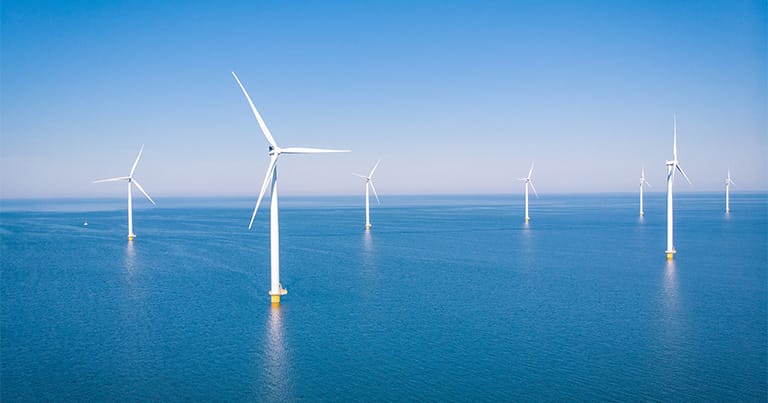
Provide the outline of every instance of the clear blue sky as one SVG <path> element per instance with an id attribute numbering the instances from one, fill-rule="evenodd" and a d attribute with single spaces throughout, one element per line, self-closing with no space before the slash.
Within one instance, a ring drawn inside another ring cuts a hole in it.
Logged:
<path id="1" fill-rule="evenodd" d="M 695 186 L 678 183 L 680 191 L 721 190 L 729 166 L 736 184 L 733 190 L 768 190 L 768 135 L 766 131 L 766 1 L 524 1 L 486 2 L 464 1 L 308 2 L 116 1 L 2 1 L 2 133 L 0 171 L 3 198 L 120 196 L 125 189 L 117 184 L 91 184 L 92 179 L 126 175 L 141 144 L 147 145 L 136 175 L 152 197 L 242 195 L 257 195 L 267 164 L 267 144 L 230 72 L 236 70 L 280 145 L 350 148 L 353 154 L 282 157 L 280 164 L 281 194 L 359 194 L 364 186 L 351 172 L 366 173 L 379 158 L 383 159 L 374 181 L 380 194 L 441 193 L 520 193 L 530 162 L 535 159 L 534 182 L 539 192 L 636 191 L 641 162 L 655 191 L 663 190 L 665 159 L 671 158 L 673 114 L 677 113 L 679 159 Z"/>

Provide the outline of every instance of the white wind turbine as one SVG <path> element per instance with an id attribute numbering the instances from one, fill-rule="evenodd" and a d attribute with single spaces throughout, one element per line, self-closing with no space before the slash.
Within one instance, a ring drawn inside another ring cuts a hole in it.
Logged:
<path id="1" fill-rule="evenodd" d="M 644 185 L 647 185 L 648 187 L 652 187 L 649 182 L 645 179 L 644 172 L 644 167 L 641 167 L 641 174 L 639 186 L 640 188 L 640 216 L 644 216 L 643 201 L 643 191 Z"/>
<path id="2" fill-rule="evenodd" d="M 380 201 L 377 195 L 372 179 L 373 174 L 380 162 L 380 159 L 375 165 L 368 176 L 363 175 L 354 173 L 353 175 L 357 176 L 365 180 L 366 184 L 366 189 L 365 187 L 366 195 L 365 193 L 366 220 L 365 229 L 368 230 L 371 228 L 370 220 L 369 207 L 369 186 L 373 191 L 374 195 L 376 198 L 378 204 L 380 204 Z"/>
<path id="3" fill-rule="evenodd" d="M 675 173 L 675 169 L 680 172 L 690 185 L 691 183 L 688 177 L 679 165 L 677 157 L 676 130 L 676 117 L 674 118 L 673 151 L 673 160 L 666 162 L 668 172 L 667 177 L 667 243 L 666 256 L 668 260 L 672 260 L 676 252 L 673 241 L 673 182 Z"/>
<path id="4" fill-rule="evenodd" d="M 281 154 L 303 154 L 349 152 L 349 150 L 337 150 L 297 147 L 282 148 L 278 146 L 252 101 L 246 90 L 234 72 L 231 73 L 242 90 L 259 125 L 261 130 L 269 144 L 269 151 L 270 161 L 260 193 L 249 224 L 249 230 L 252 226 L 258 209 L 267 188 L 271 183 L 270 224 L 270 245 L 271 267 L 271 285 L 269 294 L 273 304 L 279 304 L 281 295 L 285 295 L 287 292 L 280 283 L 279 262 L 279 224 L 278 215 L 277 160 Z"/>
<path id="5" fill-rule="evenodd" d="M 523 178 L 518 179 L 525 182 L 525 222 L 529 222 L 529 205 L 528 201 L 529 197 L 528 186 L 529 185 L 538 199 L 538 195 L 532 182 L 531 177 L 534 165 L 533 161 L 530 170 L 528 176 Z"/>
<path id="6" fill-rule="evenodd" d="M 730 185 L 735 184 L 731 179 L 730 170 L 728 170 L 728 173 L 725 184 L 726 186 L 726 207 L 725 212 L 728 213 L 730 212 L 729 203 L 729 191 Z"/>
<path id="7" fill-rule="evenodd" d="M 135 185 L 147 198 L 154 205 L 156 204 L 149 195 L 145 191 L 138 182 L 133 175 L 143 151 L 144 146 L 142 145 L 139 153 L 134 163 L 128 176 L 99 180 L 92 182 L 97 183 L 117 181 L 128 181 L 128 240 L 133 241 L 136 236 L 133 232 L 132 202 L 132 185 Z"/>

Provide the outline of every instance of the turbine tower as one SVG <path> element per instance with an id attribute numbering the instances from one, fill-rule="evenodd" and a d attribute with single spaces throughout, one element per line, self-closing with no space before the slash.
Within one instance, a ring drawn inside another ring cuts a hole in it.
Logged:
<path id="1" fill-rule="evenodd" d="M 640 212 L 639 212 L 641 217 L 644 216 L 643 201 L 643 189 L 646 184 L 649 188 L 653 188 L 652 187 L 649 182 L 645 179 L 644 172 L 644 167 L 641 167 L 641 174 L 639 188 L 640 186 Z"/>
<path id="2" fill-rule="evenodd" d="M 380 204 L 372 179 L 373 174 L 380 162 L 380 159 L 375 165 L 368 176 L 366 176 L 359 174 L 352 174 L 365 180 L 366 187 L 365 188 L 365 206 L 366 220 L 365 229 L 368 230 L 371 228 L 370 220 L 369 207 L 369 185 L 373 192 L 378 204 Z"/>
<path id="3" fill-rule="evenodd" d="M 668 171 L 667 178 L 667 241 L 666 258 L 669 260 L 673 259 L 674 255 L 676 252 L 673 241 L 673 184 L 675 172 L 676 170 L 680 172 L 689 184 L 691 184 L 689 179 L 678 163 L 676 137 L 676 117 L 674 117 L 673 146 L 673 159 L 670 161 L 666 161 L 667 171 Z"/>
<path id="4" fill-rule="evenodd" d="M 118 181 L 128 181 L 128 240 L 133 241 L 136 236 L 133 231 L 132 197 L 132 185 L 135 185 L 153 205 L 157 205 L 141 186 L 134 176 L 133 176 L 140 158 L 142 154 L 144 146 L 142 145 L 138 155 L 134 163 L 128 176 L 93 181 L 93 183 L 98 183 Z"/>
<path id="5" fill-rule="evenodd" d="M 735 184 L 731 179 L 730 170 L 728 170 L 728 174 L 725 182 L 726 188 L 726 207 L 725 212 L 728 213 L 730 212 L 729 203 L 729 191 L 730 185 Z"/>
<path id="6" fill-rule="evenodd" d="M 523 178 L 518 179 L 525 182 L 525 222 L 527 223 L 529 220 L 529 201 L 528 203 L 529 197 L 528 186 L 530 186 L 537 198 L 539 197 L 532 182 L 531 177 L 534 166 L 533 161 L 530 170 L 528 176 Z"/>
<path id="7" fill-rule="evenodd" d="M 235 73 L 231 72 L 246 98 L 264 136 L 269 144 L 269 153 L 270 161 L 260 193 L 249 224 L 249 229 L 251 229 L 261 201 L 267 188 L 271 183 L 270 225 L 271 286 L 269 294 L 273 305 L 279 305 L 281 296 L 288 293 L 280 284 L 279 245 L 278 195 L 277 161 L 280 155 L 287 154 L 304 154 L 350 152 L 347 150 L 336 150 L 300 147 L 292 147 L 282 148 L 278 146 L 252 101 L 246 90 Z"/>

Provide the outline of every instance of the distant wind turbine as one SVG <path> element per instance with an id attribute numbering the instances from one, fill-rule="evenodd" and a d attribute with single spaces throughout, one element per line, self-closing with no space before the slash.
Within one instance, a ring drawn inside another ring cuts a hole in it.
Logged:
<path id="1" fill-rule="evenodd" d="M 369 207 L 369 185 L 373 192 L 376 198 L 378 205 L 380 202 L 373 184 L 372 177 L 374 173 L 380 162 L 380 159 L 375 165 L 368 176 L 360 175 L 362 174 L 352 174 L 365 180 L 366 187 L 365 188 L 365 206 L 366 220 L 365 229 L 368 230 L 371 228 L 370 220 Z"/>
<path id="2" fill-rule="evenodd" d="M 649 182 L 645 179 L 644 172 L 644 167 L 641 167 L 641 174 L 639 188 L 640 186 L 640 217 L 644 216 L 643 201 L 643 191 L 644 185 L 646 185 L 650 188 L 653 188 L 652 187 Z"/>
<path id="3" fill-rule="evenodd" d="M 729 202 L 729 191 L 730 185 L 734 184 L 736 183 L 732 181 L 730 173 L 730 170 L 728 170 L 728 173 L 725 184 L 726 186 L 726 210 L 725 208 L 726 213 L 730 213 Z"/>
<path id="4" fill-rule="evenodd" d="M 677 153 L 676 130 L 676 117 L 674 117 L 673 152 L 673 159 L 670 161 L 666 161 L 667 171 L 668 169 L 667 180 L 667 243 L 666 256 L 668 260 L 672 260 L 676 252 L 673 241 L 673 184 L 675 172 L 676 170 L 680 172 L 689 184 L 691 184 L 689 179 L 678 163 Z"/>
<path id="5" fill-rule="evenodd" d="M 231 72 L 245 96 L 267 142 L 268 140 L 270 161 L 260 193 L 249 224 L 249 229 L 251 229 L 261 201 L 267 188 L 271 183 L 270 224 L 270 245 L 271 267 L 271 286 L 270 290 L 271 302 L 276 305 L 280 303 L 280 297 L 288 292 L 280 285 L 279 260 L 279 239 L 277 162 L 280 155 L 285 154 L 304 154 L 350 152 L 347 150 L 336 150 L 300 147 L 294 147 L 280 148 L 277 144 L 256 108 L 246 90 L 235 73 Z"/>
<path id="6" fill-rule="evenodd" d="M 149 195 L 145 191 L 133 175 L 143 151 L 144 146 L 142 145 L 138 155 L 134 163 L 128 176 L 99 180 L 92 182 L 94 183 L 98 183 L 118 181 L 128 181 L 128 240 L 133 241 L 136 236 L 133 231 L 132 197 L 132 185 L 135 185 L 146 197 L 154 206 L 155 203 Z"/>
<path id="7" fill-rule="evenodd" d="M 518 179 L 525 182 L 525 222 L 529 222 L 529 203 L 528 201 L 529 197 L 528 186 L 530 186 L 537 198 L 539 197 L 532 182 L 531 177 L 534 166 L 533 161 L 530 170 L 528 176 L 523 178 Z"/>

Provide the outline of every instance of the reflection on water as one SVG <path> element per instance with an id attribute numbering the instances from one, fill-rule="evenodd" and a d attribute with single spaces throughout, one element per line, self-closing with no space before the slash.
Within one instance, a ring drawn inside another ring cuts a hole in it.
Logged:
<path id="1" fill-rule="evenodd" d="M 678 293 L 675 266 L 674 260 L 667 260 L 664 275 L 663 290 L 664 306 L 670 310 L 676 310 L 678 303 Z"/>
<path id="2" fill-rule="evenodd" d="M 521 232 L 522 236 L 520 238 L 522 246 L 522 251 L 527 252 L 531 252 L 533 247 L 532 244 L 532 231 L 529 222 L 525 222 L 523 228 Z"/>
<path id="3" fill-rule="evenodd" d="M 366 231 L 364 232 L 363 241 L 363 245 L 364 251 L 369 255 L 372 251 L 372 246 L 373 248 L 371 232 L 370 231 Z"/>
<path id="4" fill-rule="evenodd" d="M 126 247 L 124 259 L 124 264 L 127 272 L 130 276 L 135 273 L 137 269 L 136 258 L 134 247 L 134 242 L 128 241 Z"/>
<path id="5" fill-rule="evenodd" d="M 375 268 L 374 253 L 374 247 L 371 232 L 366 230 L 363 235 L 362 265 L 365 271 L 373 270 Z"/>
<path id="6" fill-rule="evenodd" d="M 661 293 L 661 322 L 662 337 L 664 341 L 663 345 L 668 347 L 679 346 L 680 343 L 685 341 L 681 339 L 683 336 L 683 319 L 681 316 L 681 305 L 676 268 L 674 260 L 668 260 L 665 267 Z"/>
<path id="7" fill-rule="evenodd" d="M 134 242 L 128 241 L 125 249 L 124 258 L 124 266 L 123 277 L 127 286 L 126 289 L 130 298 L 134 304 L 139 301 L 143 301 L 145 297 L 144 293 L 146 289 L 142 286 L 141 271 L 141 263 L 139 258 L 137 258 Z"/>
<path id="8" fill-rule="evenodd" d="M 286 340 L 284 334 L 283 320 L 282 316 L 284 312 L 280 306 L 271 306 L 267 326 L 267 334 L 264 353 L 262 357 L 263 361 L 263 374 L 264 378 L 262 383 L 266 388 L 266 396 L 259 396 L 257 400 L 274 401 L 292 401 L 292 384 L 289 371 L 290 359 L 287 353 Z"/>

